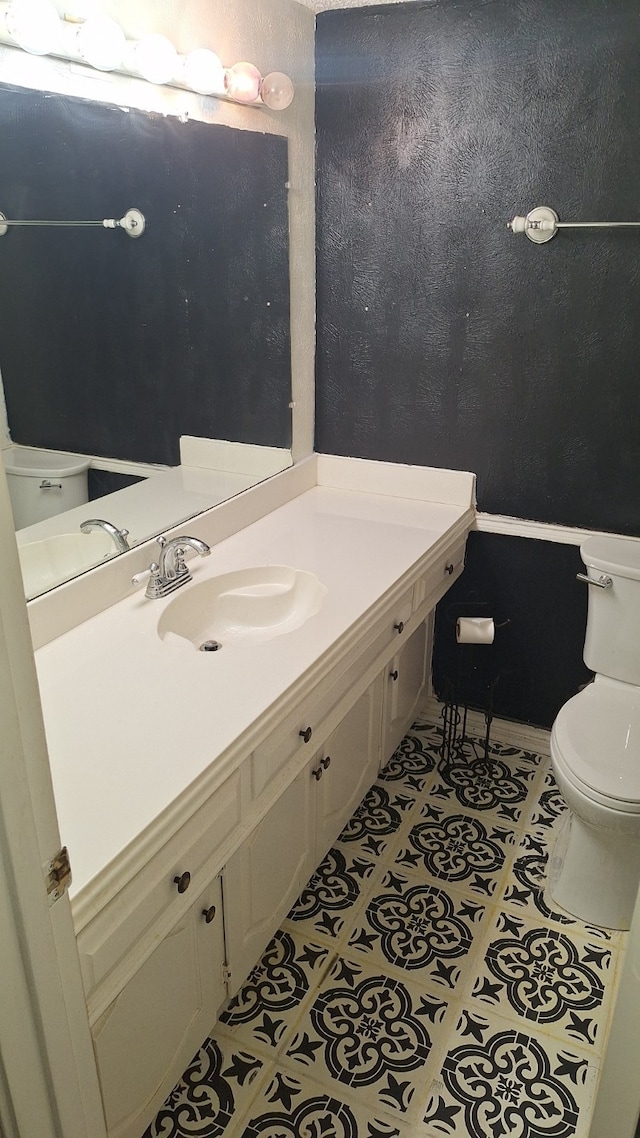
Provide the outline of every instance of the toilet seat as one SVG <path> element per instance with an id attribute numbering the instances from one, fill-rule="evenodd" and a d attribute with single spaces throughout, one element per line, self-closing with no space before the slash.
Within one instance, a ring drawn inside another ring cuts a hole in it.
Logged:
<path id="1" fill-rule="evenodd" d="M 570 782 L 587 797 L 613 810 L 640 814 L 640 689 L 631 685 L 598 679 L 566 703 L 561 709 L 554 723 L 551 737 L 552 755 Z"/>

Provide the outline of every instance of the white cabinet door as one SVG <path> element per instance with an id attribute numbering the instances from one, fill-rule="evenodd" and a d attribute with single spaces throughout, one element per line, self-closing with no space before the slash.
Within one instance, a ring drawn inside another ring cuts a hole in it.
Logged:
<path id="1" fill-rule="evenodd" d="M 316 864 L 320 861 L 337 837 L 358 804 L 377 777 L 380 759 L 380 746 L 382 681 L 378 676 L 371 686 L 366 690 L 330 737 L 314 764 L 312 777 L 321 774 L 317 781 L 317 827 Z"/>
<path id="2" fill-rule="evenodd" d="M 381 719 L 382 681 L 378 676 L 329 738 L 324 748 L 314 756 L 227 863 L 224 873 L 225 923 L 230 994 L 236 993 L 316 867 L 376 777 L 379 764 Z"/>
<path id="3" fill-rule="evenodd" d="M 213 1026 L 219 1009 L 227 995 L 224 977 L 224 934 L 221 886 L 219 876 L 201 895 L 184 917 L 162 941 L 93 1027 L 92 1032 L 109 1138 L 139 1138 Z"/>
<path id="4" fill-rule="evenodd" d="M 424 621 L 400 649 L 386 670 L 385 677 L 385 704 L 382 761 L 387 762 L 399 744 L 411 724 L 425 692 L 428 677 L 427 656 L 427 625 Z"/>
<path id="5" fill-rule="evenodd" d="M 308 765 L 290 785 L 227 863 L 224 873 L 224 894 L 227 955 L 230 974 L 229 993 L 235 994 L 264 949 L 315 868 L 315 796 L 311 791 L 311 775 Z"/>

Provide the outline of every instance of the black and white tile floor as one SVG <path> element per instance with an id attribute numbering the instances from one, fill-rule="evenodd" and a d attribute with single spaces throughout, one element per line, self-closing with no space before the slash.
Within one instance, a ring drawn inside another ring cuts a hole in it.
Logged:
<path id="1" fill-rule="evenodd" d="M 542 893 L 553 825 L 564 808 L 544 756 L 495 742 L 487 762 L 473 754 L 449 764 L 439 757 L 439 728 L 421 721 L 414 726 L 304 890 L 268 948 L 148 1130 L 144 1138 L 554 1138 L 586 1138 L 625 936 L 588 925 L 547 907 Z"/>

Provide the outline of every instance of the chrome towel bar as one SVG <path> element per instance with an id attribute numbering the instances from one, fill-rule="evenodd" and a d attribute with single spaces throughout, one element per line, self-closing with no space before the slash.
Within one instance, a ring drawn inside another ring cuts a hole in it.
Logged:
<path id="1" fill-rule="evenodd" d="M 548 207 L 543 206 L 534 208 L 525 217 L 517 216 L 507 223 L 507 228 L 511 229 L 513 233 L 525 233 L 530 240 L 536 243 L 543 243 L 548 241 L 557 233 L 558 229 L 609 228 L 640 228 L 640 221 L 624 222 L 610 222 L 606 221 L 598 222 L 589 221 L 581 222 L 560 222 L 556 211 Z"/>
<path id="2" fill-rule="evenodd" d="M 9 226 L 99 227 L 110 229 L 122 228 L 129 236 L 135 238 L 141 236 L 145 229 L 145 217 L 139 210 L 132 208 L 127 211 L 123 217 L 118 219 L 88 220 L 75 221 L 67 220 L 11 220 L 6 218 L 4 214 L 0 212 L 0 236 L 5 235 Z"/>

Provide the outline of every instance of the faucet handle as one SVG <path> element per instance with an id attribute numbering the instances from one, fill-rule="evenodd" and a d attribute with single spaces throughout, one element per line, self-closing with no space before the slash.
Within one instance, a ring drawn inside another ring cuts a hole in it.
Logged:
<path id="1" fill-rule="evenodd" d="M 133 587 L 137 587 L 147 582 L 146 596 L 150 598 L 156 598 L 162 595 L 161 590 L 159 565 L 153 561 L 147 569 L 132 576 L 131 583 Z"/>

